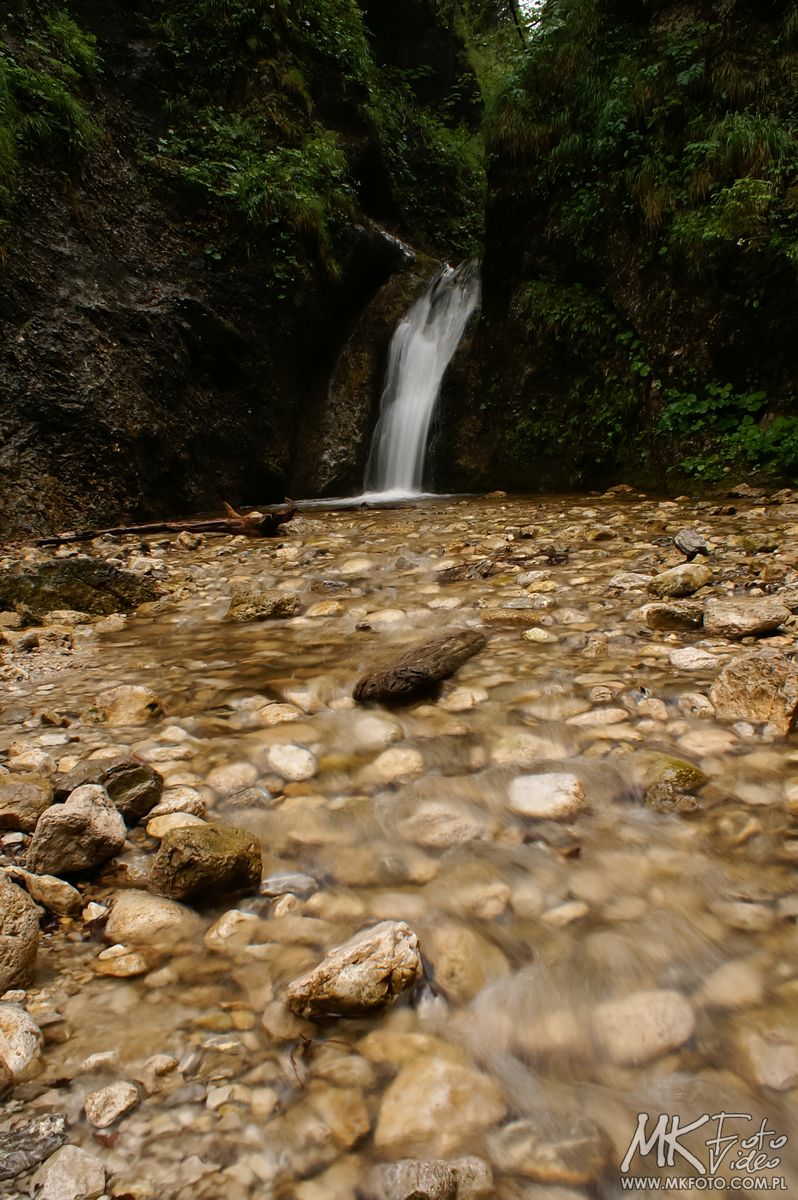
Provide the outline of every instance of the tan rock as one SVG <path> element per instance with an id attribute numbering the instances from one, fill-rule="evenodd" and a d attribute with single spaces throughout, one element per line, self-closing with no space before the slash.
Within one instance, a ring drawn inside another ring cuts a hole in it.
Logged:
<path id="1" fill-rule="evenodd" d="M 433 968 L 435 980 L 449 999 L 456 1003 L 463 1003 L 471 999 L 487 985 L 500 977 L 510 975 L 510 966 L 503 952 L 486 938 L 467 926 L 452 922 L 444 922 L 434 926 L 424 936 L 425 953 Z"/>
<path id="2" fill-rule="evenodd" d="M 695 563 L 684 563 L 665 571 L 651 579 L 648 585 L 649 593 L 661 598 L 668 597 L 678 597 L 690 595 L 711 582 L 712 578 L 712 571 L 710 567 Z"/>
<path id="3" fill-rule="evenodd" d="M 775 630 L 790 617 L 790 610 L 774 595 L 754 598 L 714 599 L 707 602 L 704 617 L 704 628 L 707 633 L 737 639 L 749 636 L 758 636 Z"/>
<path id="4" fill-rule="evenodd" d="M 788 734 L 793 727 L 798 711 L 798 664 L 779 650 L 763 649 L 736 657 L 724 667 L 710 689 L 709 697 L 719 718 L 771 724 L 780 734 Z"/>
<path id="5" fill-rule="evenodd" d="M 592 1014 L 593 1030 L 599 1044 L 614 1062 L 624 1065 L 635 1065 L 648 1062 L 680 1046 L 692 1036 L 695 1023 L 692 1009 L 686 998 L 679 992 L 666 990 L 637 992 L 599 1005 Z"/>
<path id="6" fill-rule="evenodd" d="M 506 1107 L 498 1088 L 492 1079 L 470 1068 L 438 1058 L 416 1060 L 401 1070 L 384 1094 L 374 1139 L 377 1149 L 392 1153 L 411 1148 L 444 1157 L 467 1145 L 474 1135 L 500 1122 L 506 1113 Z"/>
<path id="7" fill-rule="evenodd" d="M 347 942 L 331 951 L 317 967 L 289 984 L 286 995 L 286 1004 L 299 1016 L 308 1019 L 330 1014 L 359 1015 L 380 1008 L 389 1003 L 421 975 L 422 967 L 416 934 L 403 922 L 386 921 L 356 935 Z"/>

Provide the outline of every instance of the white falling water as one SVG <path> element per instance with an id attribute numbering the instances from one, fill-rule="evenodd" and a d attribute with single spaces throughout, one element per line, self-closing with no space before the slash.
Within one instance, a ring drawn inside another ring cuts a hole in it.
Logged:
<path id="1" fill-rule="evenodd" d="M 454 268 L 447 266 L 434 278 L 425 292 L 411 307 L 398 325 L 391 342 L 386 380 L 382 395 L 380 417 L 373 436 L 366 474 L 366 488 L 386 498 L 400 498 L 421 494 L 429 431 L 445 372 L 461 340 L 468 322 L 480 300 L 480 281 L 478 263 L 468 262 Z"/>

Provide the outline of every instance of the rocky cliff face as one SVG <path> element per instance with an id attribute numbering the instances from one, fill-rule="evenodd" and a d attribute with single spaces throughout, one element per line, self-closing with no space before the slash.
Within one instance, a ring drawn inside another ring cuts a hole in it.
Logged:
<path id="1" fill-rule="evenodd" d="M 548 0 L 542 24 L 488 120 L 489 178 L 482 323 L 448 379 L 444 410 L 445 445 L 438 458 L 448 487 L 566 488 L 598 485 L 624 476 L 649 487 L 721 482 L 730 472 L 758 472 L 788 479 L 798 471 L 798 346 L 793 331 L 798 301 L 798 148 L 793 78 L 798 66 L 796 8 L 778 0 L 687 3 L 647 0 Z"/>
<path id="2" fill-rule="evenodd" d="M 42 0 L 30 0 L 5 21 L 0 90 L 12 97 L 0 131 L 0 160 L 9 145 L 8 187 L 0 187 L 0 341 L 0 514 L 5 534 L 136 519 L 279 499 L 296 484 L 319 490 L 353 473 L 299 470 L 315 435 L 309 416 L 323 409 L 336 358 L 370 301 L 409 259 L 381 224 L 434 254 L 452 240 L 447 220 L 464 229 L 476 208 L 474 182 L 444 143 L 457 122 L 474 120 L 475 101 L 453 116 L 446 98 L 459 79 L 472 78 L 460 41 L 422 0 L 401 0 L 417 38 L 415 74 L 387 60 L 407 52 L 394 31 L 372 30 L 354 0 L 307 0 L 300 12 L 286 3 L 220 4 L 215 0 L 131 6 L 106 0 L 71 0 L 68 17 Z M 413 203 L 431 161 L 449 190 L 425 206 Z M 442 55 L 451 82 L 416 96 L 416 79 L 442 78 Z M 406 131 L 401 147 L 393 141 L 390 120 L 402 118 Z"/>

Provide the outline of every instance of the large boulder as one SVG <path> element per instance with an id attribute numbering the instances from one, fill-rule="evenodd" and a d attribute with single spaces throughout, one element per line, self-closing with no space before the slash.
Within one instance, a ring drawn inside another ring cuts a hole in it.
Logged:
<path id="1" fill-rule="evenodd" d="M 56 800 L 65 800 L 71 792 L 82 785 L 91 783 L 103 786 L 128 826 L 134 825 L 150 812 L 159 802 L 163 789 L 163 777 L 150 765 L 128 756 L 121 755 L 111 759 L 91 759 L 80 763 L 67 774 L 56 775 L 53 780 Z M 2 790 L 0 790 L 0 806 L 2 803 Z"/>
<path id="2" fill-rule="evenodd" d="M 40 816 L 53 803 L 53 787 L 47 778 L 34 774 L 10 774 L 0 778 L 0 830 L 10 830 L 26 832 L 32 832 L 35 828 Z"/>
<path id="3" fill-rule="evenodd" d="M 14 884 L 4 875 L 0 873 L 0 994 L 9 989 L 25 985 L 30 982 L 37 954 L 39 935 L 39 914 L 36 906 L 28 894 Z"/>
<path id="4" fill-rule="evenodd" d="M 159 594 L 152 580 L 133 572 L 122 570 L 104 560 L 81 555 L 73 557 L 54 559 L 23 572 L 0 571 L 0 611 L 22 605 L 29 609 L 38 617 L 54 610 L 65 609 L 102 615 L 134 609 L 143 603 L 157 599 Z"/>
<path id="5" fill-rule="evenodd" d="M 89 784 L 76 788 L 63 805 L 54 805 L 43 814 L 36 827 L 27 855 L 27 865 L 34 873 L 60 875 L 84 872 L 105 863 L 121 850 L 125 843 L 126 831 L 125 822 L 102 786 Z"/>
<path id="6" fill-rule="evenodd" d="M 724 667 L 710 689 L 709 696 L 718 717 L 733 720 L 742 720 L 758 723 L 769 723 L 778 733 L 787 734 L 793 728 L 798 712 L 798 664 L 779 650 L 763 649 L 736 657 Z"/>
<path id="7" fill-rule="evenodd" d="M 182 825 L 165 833 L 150 872 L 149 887 L 155 893 L 175 899 L 212 899 L 221 894 L 259 888 L 262 871 L 262 857 L 258 839 L 248 831 L 224 824 Z"/>
<path id="8" fill-rule="evenodd" d="M 317 967 L 291 982 L 286 992 L 286 1003 L 299 1016 L 310 1019 L 332 1014 L 349 1016 L 360 1015 L 376 1010 L 391 1002 L 420 976 L 422 969 L 417 936 L 404 922 L 386 921 L 356 935 L 340 946 L 333 949 Z"/>

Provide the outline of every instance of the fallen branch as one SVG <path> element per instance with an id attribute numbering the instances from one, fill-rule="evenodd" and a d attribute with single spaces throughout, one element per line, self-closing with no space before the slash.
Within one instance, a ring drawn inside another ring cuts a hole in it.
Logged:
<path id="1" fill-rule="evenodd" d="M 90 541 L 103 536 L 118 537 L 128 535 L 145 535 L 165 532 L 172 533 L 186 532 L 243 535 L 253 537 L 274 537 L 282 526 L 291 520 L 297 511 L 296 505 L 286 498 L 285 508 L 270 510 L 264 514 L 242 515 L 225 502 L 224 506 L 227 516 L 223 518 L 166 521 L 65 533 L 41 538 L 36 541 L 36 546 L 53 546 L 70 543 Z"/>

